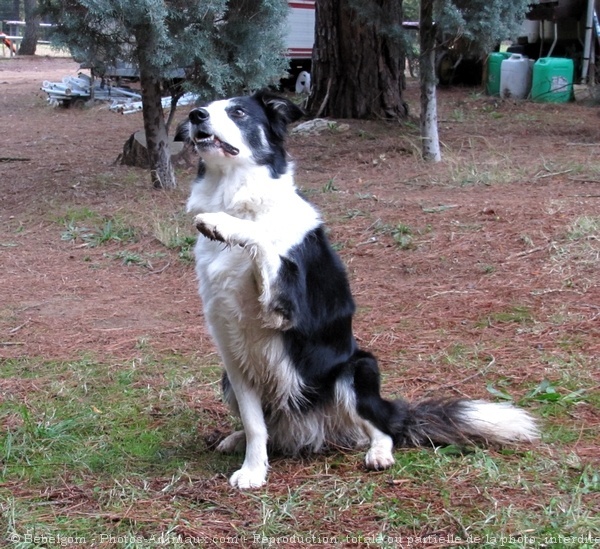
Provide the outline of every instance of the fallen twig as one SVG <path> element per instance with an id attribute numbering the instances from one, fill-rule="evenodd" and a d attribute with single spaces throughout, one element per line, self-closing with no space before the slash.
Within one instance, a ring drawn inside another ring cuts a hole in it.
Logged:
<path id="1" fill-rule="evenodd" d="M 537 252 L 540 251 L 544 250 L 547 246 L 539 246 L 534 248 L 508 256 L 505 260 L 506 261 L 527 256 Z"/>
<path id="2" fill-rule="evenodd" d="M 31 319 L 27 319 L 24 323 L 12 329 L 7 333 L 12 334 L 14 334 L 15 333 L 24 327 L 29 323 L 31 322 Z"/>
<path id="3" fill-rule="evenodd" d="M 445 291 L 435 292 L 433 294 L 426 296 L 426 299 L 432 299 L 432 298 L 447 294 L 467 294 L 475 292 L 477 292 L 480 290 L 449 290 Z"/>
<path id="4" fill-rule="evenodd" d="M 160 269 L 151 271 L 150 270 L 147 274 L 153 275 L 154 274 L 159 274 L 165 271 L 171 264 L 170 260 L 165 266 Z"/>
<path id="5" fill-rule="evenodd" d="M 534 177 L 534 179 L 539 179 L 561 175 L 571 172 L 574 169 L 569 169 L 565 170 L 556 172 L 552 172 L 541 175 L 537 174 Z"/>

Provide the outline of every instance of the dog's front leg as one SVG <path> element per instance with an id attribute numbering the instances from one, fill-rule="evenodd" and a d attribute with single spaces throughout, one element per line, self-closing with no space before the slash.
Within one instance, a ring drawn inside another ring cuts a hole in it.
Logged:
<path id="1" fill-rule="evenodd" d="M 246 453 L 242 467 L 231 476 L 230 481 L 231 486 L 240 489 L 248 489 L 261 487 L 265 484 L 268 470 L 267 442 L 268 438 L 267 429 L 261 403 L 260 395 L 251 385 L 244 381 L 242 376 L 233 372 L 228 372 L 229 377 L 239 406 L 239 410 L 244 429 L 246 441 Z"/>
<path id="2" fill-rule="evenodd" d="M 200 233 L 209 239 L 219 241 L 231 246 L 241 246 L 246 249 L 253 263 L 254 271 L 259 292 L 259 299 L 262 310 L 262 319 L 266 327 L 282 330 L 290 328 L 293 323 L 292 319 L 286 317 L 278 308 L 274 289 L 281 264 L 281 258 L 272 240 L 273 236 L 265 232 L 256 222 L 237 218 L 223 212 L 198 214 L 195 219 L 196 226 Z"/>

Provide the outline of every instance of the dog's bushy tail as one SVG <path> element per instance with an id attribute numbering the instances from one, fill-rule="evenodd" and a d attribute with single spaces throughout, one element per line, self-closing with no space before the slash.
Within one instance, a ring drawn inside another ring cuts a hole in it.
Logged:
<path id="1" fill-rule="evenodd" d="M 376 360 L 369 352 L 357 351 L 351 360 L 354 368 L 354 386 L 357 398 L 357 408 L 359 415 L 373 423 L 378 429 L 390 435 L 397 446 L 411 446 L 489 444 L 505 445 L 518 442 L 533 441 L 539 437 L 539 431 L 534 418 L 524 410 L 518 408 L 509 403 L 495 403 L 479 400 L 457 399 L 431 399 L 418 402 L 408 402 L 403 400 L 389 401 L 380 397 L 380 378 Z"/>
<path id="2" fill-rule="evenodd" d="M 486 444 L 494 444 L 503 445 L 534 440 L 539 437 L 539 431 L 535 421 L 531 415 L 509 403 L 495 403 L 478 400 L 449 399 L 445 400 L 429 400 L 413 403 L 402 401 L 392 402 L 388 410 L 392 412 L 388 417 L 388 431 L 398 446 L 408 446 Z"/>

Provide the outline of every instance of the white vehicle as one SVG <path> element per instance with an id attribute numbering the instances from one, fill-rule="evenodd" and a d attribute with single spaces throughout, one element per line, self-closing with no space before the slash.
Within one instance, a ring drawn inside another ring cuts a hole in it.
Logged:
<path id="1" fill-rule="evenodd" d="M 301 0 L 299 1 L 288 2 L 290 8 L 290 12 L 288 16 L 288 26 L 289 26 L 286 43 L 288 51 L 288 56 L 293 60 L 310 60 L 312 56 L 312 52 L 314 43 L 315 23 L 315 0 Z"/>
<path id="2" fill-rule="evenodd" d="M 290 78 L 283 82 L 283 86 L 293 91 L 295 87 L 299 76 L 302 72 L 310 74 L 315 31 L 315 0 L 299 0 L 287 2 L 290 8 L 288 18 L 288 29 L 286 41 L 287 51 L 287 55 L 290 60 Z"/>

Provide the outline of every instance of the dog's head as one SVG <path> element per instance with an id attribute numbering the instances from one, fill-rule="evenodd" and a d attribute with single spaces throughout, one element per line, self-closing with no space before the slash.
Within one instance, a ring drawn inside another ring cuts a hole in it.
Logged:
<path id="1" fill-rule="evenodd" d="M 303 111 L 289 100 L 266 91 L 260 91 L 251 96 L 239 97 L 223 100 L 215 101 L 194 109 L 189 113 L 188 136 L 195 144 L 200 155 L 207 165 L 229 162 L 246 163 L 268 166 L 274 178 L 286 172 L 287 162 L 284 146 L 284 141 L 288 124 L 299 119 L 303 115 Z"/>

